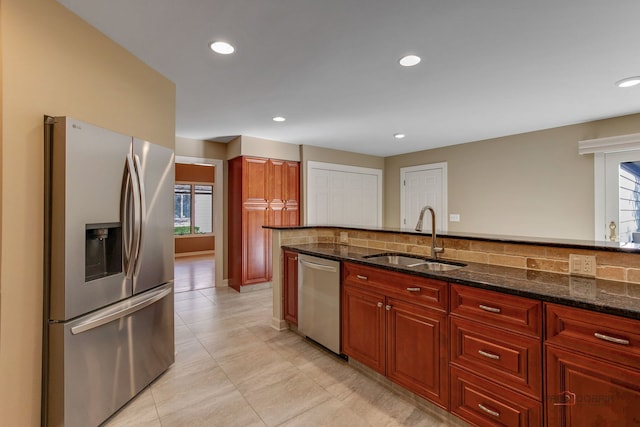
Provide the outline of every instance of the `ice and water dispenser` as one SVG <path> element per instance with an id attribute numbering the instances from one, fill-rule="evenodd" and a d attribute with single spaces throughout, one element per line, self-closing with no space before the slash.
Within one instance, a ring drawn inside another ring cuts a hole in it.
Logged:
<path id="1" fill-rule="evenodd" d="M 87 282 L 123 272 L 122 261 L 122 228 L 120 223 L 87 224 L 85 235 L 85 282 Z"/>

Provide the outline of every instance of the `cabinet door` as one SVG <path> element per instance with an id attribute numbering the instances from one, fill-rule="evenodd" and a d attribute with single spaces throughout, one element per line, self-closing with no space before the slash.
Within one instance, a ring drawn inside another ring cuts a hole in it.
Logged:
<path id="1" fill-rule="evenodd" d="M 299 203 L 299 193 L 300 181 L 299 168 L 300 170 L 299 162 L 285 162 L 284 171 L 285 175 L 283 197 L 284 202 L 289 206 L 296 205 L 296 208 Z"/>
<path id="2" fill-rule="evenodd" d="M 269 174 L 268 181 L 269 191 L 267 197 L 270 203 L 276 203 L 284 205 L 285 201 L 286 175 L 286 161 L 271 159 L 269 162 Z"/>
<path id="3" fill-rule="evenodd" d="M 268 159 L 244 157 L 243 160 L 243 174 L 242 178 L 243 188 L 243 201 L 246 203 L 268 203 L 269 169 L 269 164 Z"/>
<path id="4" fill-rule="evenodd" d="M 283 277 L 284 319 L 289 322 L 296 325 L 298 324 L 298 254 L 294 252 L 284 251 L 284 272 Z"/>
<path id="5" fill-rule="evenodd" d="M 267 224 L 268 218 L 268 207 L 265 205 L 249 205 L 245 204 L 243 211 L 243 250 L 244 254 L 243 261 L 243 278 L 242 285 L 266 282 L 270 280 L 271 243 L 269 230 L 263 228 L 263 225 Z"/>
<path id="6" fill-rule="evenodd" d="M 546 420 L 549 427 L 556 426 L 633 426 L 640 425 L 640 371 L 627 368 L 573 352 L 546 346 L 547 384 Z"/>
<path id="7" fill-rule="evenodd" d="M 415 393 L 446 409 L 448 405 L 448 376 L 446 330 L 446 314 L 436 311 L 412 305 L 396 299 L 388 298 L 385 308 L 387 315 L 387 349 L 386 353 L 387 363 L 386 370 L 388 378 Z"/>
<path id="8" fill-rule="evenodd" d="M 384 375 L 385 371 L 384 346 L 385 326 L 384 317 L 384 296 L 379 294 L 364 292 L 349 286 L 343 286 L 342 301 L 342 348 L 344 353 Z"/>

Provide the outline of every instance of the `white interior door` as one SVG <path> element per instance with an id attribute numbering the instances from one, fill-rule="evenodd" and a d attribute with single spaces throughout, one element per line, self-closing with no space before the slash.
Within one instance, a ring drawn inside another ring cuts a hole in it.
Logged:
<path id="1" fill-rule="evenodd" d="M 446 163 L 438 163 L 436 164 L 415 166 L 401 169 L 401 228 L 413 230 L 417 223 L 421 209 L 425 206 L 431 206 L 436 214 L 436 231 L 447 232 L 447 198 Z M 427 214 L 423 221 L 423 232 L 431 233 L 431 220 Z"/>
<path id="2" fill-rule="evenodd" d="M 638 231 L 638 221 L 640 221 L 640 168 L 633 163 L 640 162 L 640 150 L 601 154 L 604 158 L 604 195 L 600 195 L 600 203 L 604 203 L 604 219 L 596 229 L 596 240 L 614 240 L 624 242 L 633 241 L 633 233 Z"/>
<path id="3" fill-rule="evenodd" d="M 308 161 L 307 166 L 307 224 L 328 225 L 372 226 L 379 227 L 382 223 L 382 170 Z"/>

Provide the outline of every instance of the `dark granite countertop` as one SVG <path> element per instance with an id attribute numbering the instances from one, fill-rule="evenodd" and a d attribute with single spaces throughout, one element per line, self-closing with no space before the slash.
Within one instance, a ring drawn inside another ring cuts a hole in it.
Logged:
<path id="1" fill-rule="evenodd" d="M 577 240 L 526 236 L 517 236 L 495 235 L 475 233 L 438 233 L 438 237 L 442 238 L 459 239 L 482 241 L 546 246 L 617 252 L 636 253 L 640 254 L 640 243 L 622 242 Z M 288 230 L 322 228 L 338 228 L 357 231 L 366 231 L 414 235 L 431 235 L 428 233 L 422 233 L 407 229 L 392 228 L 386 227 L 364 227 L 333 225 L 306 225 L 302 226 L 263 226 L 264 228 L 276 230 Z"/>
<path id="2" fill-rule="evenodd" d="M 328 243 L 283 246 L 283 248 L 295 251 L 299 253 L 340 261 L 347 261 L 445 281 L 559 304 L 640 320 L 640 284 L 570 276 L 561 274 L 514 268 L 475 263 L 465 263 L 467 267 L 444 272 L 429 271 L 424 266 L 406 267 L 368 260 L 365 256 L 383 253 L 383 250 Z"/>

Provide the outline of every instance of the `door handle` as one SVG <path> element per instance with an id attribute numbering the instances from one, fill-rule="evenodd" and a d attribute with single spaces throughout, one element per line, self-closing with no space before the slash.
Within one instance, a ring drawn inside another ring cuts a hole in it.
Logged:
<path id="1" fill-rule="evenodd" d="M 108 308 L 104 310 L 106 312 L 102 315 L 95 315 L 83 322 L 71 328 L 71 334 L 74 335 L 91 330 L 134 313 L 158 301 L 173 292 L 173 285 L 169 286 L 158 289 L 150 295 L 145 296 L 145 298 L 140 301 L 135 301 L 130 305 L 118 310 L 114 311 Z"/>
<path id="2" fill-rule="evenodd" d="M 478 350 L 478 353 L 483 356 L 487 358 L 495 360 L 499 360 L 500 359 L 500 355 L 489 353 L 482 350 Z"/>
<path id="3" fill-rule="evenodd" d="M 630 341 L 626 339 L 617 338 L 596 332 L 594 335 L 597 338 L 606 341 L 622 345 L 629 345 Z"/>
<path id="4" fill-rule="evenodd" d="M 483 411 L 495 417 L 499 417 L 500 415 L 500 413 L 496 411 L 490 409 L 480 403 L 479 402 L 477 406 Z"/>
<path id="5" fill-rule="evenodd" d="M 137 204 L 138 208 L 139 220 L 137 233 L 138 239 L 137 250 L 135 254 L 134 274 L 138 274 L 141 265 L 140 258 L 143 248 L 143 246 L 146 222 L 146 209 L 145 188 L 143 180 L 143 174 L 140 160 L 138 155 L 134 155 L 134 164 L 136 175 L 136 179 L 138 187 L 138 202 Z"/>
<path id="6" fill-rule="evenodd" d="M 498 308 L 492 307 L 481 304 L 479 306 L 480 310 L 481 309 L 488 312 L 495 313 L 500 313 L 502 309 Z"/>
<path id="7" fill-rule="evenodd" d="M 304 266 L 314 269 L 326 271 L 335 272 L 337 271 L 335 267 L 330 266 L 316 263 L 307 261 L 300 259 L 299 262 Z"/>

